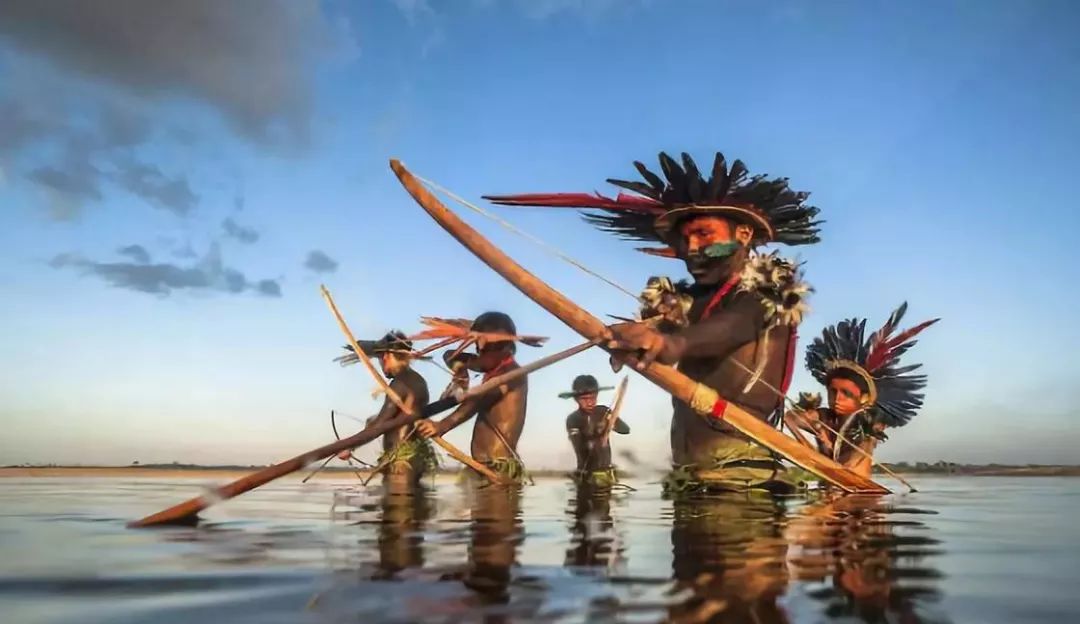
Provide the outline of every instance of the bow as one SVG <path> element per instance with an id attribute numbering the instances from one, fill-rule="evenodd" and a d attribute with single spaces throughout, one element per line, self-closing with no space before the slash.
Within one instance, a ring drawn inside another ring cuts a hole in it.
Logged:
<path id="1" fill-rule="evenodd" d="M 495 484 L 501 483 L 502 479 L 494 471 L 465 454 L 440 436 L 430 438 L 455 459 L 476 471 Z M 391 387 L 366 357 L 360 356 L 359 360 L 377 383 L 379 387 L 401 412 L 416 421 L 416 413 L 410 402 L 406 403 L 401 398 Z M 321 292 L 340 328 L 357 354 L 362 352 L 355 338 L 345 322 L 333 299 L 325 285 L 320 285 Z"/>
<path id="2" fill-rule="evenodd" d="M 761 445 L 777 453 L 828 482 L 848 492 L 889 493 L 888 489 L 803 446 L 737 406 L 724 401 L 715 390 L 693 380 L 672 367 L 653 362 L 639 373 L 705 417 L 720 418 Z M 600 320 L 527 271 L 447 208 L 412 175 L 399 160 L 393 159 L 389 165 L 407 192 L 439 225 L 477 257 L 524 294 L 579 334 L 590 340 L 610 338 L 610 332 Z"/>

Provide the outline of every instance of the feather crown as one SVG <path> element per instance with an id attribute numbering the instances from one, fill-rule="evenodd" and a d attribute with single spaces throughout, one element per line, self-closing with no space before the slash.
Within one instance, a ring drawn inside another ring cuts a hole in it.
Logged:
<path id="1" fill-rule="evenodd" d="M 716 153 L 709 175 L 705 177 L 688 154 L 681 153 L 681 164 L 662 151 L 658 157 L 664 178 L 651 171 L 641 161 L 632 163 L 645 181 L 606 180 L 611 184 L 631 192 L 609 198 L 599 194 L 567 193 L 485 196 L 489 201 L 504 205 L 561 207 L 597 210 L 602 212 L 585 212 L 582 218 L 596 227 L 625 239 L 672 244 L 671 234 L 681 218 L 697 214 L 717 214 L 754 227 L 752 244 L 756 246 L 771 242 L 792 245 L 819 243 L 819 221 L 813 220 L 820 210 L 804 203 L 810 194 L 791 190 L 787 178 L 767 179 L 766 175 L 751 176 L 743 161 L 735 160 L 729 168 L 723 153 Z M 640 251 L 672 258 L 675 254 L 671 248 L 647 248 Z"/>
<path id="2" fill-rule="evenodd" d="M 906 425 L 922 405 L 924 396 L 920 391 L 926 386 L 927 377 L 922 374 L 910 374 L 920 368 L 921 364 L 900 365 L 900 357 L 918 342 L 914 338 L 925 329 L 940 320 L 935 318 L 918 324 L 906 330 L 895 333 L 907 309 L 907 303 L 903 302 L 880 329 L 866 337 L 866 319 L 847 319 L 827 328 L 807 347 L 806 366 L 816 380 L 825 385 L 836 375 L 844 371 L 854 374 L 864 381 L 868 388 L 869 413 L 890 428 Z"/>

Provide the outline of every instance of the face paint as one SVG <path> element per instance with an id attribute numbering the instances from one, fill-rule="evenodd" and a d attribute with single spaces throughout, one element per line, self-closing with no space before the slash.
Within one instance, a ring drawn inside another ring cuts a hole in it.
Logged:
<path id="1" fill-rule="evenodd" d="M 726 258 L 730 256 L 742 246 L 738 241 L 731 241 L 729 242 L 712 244 L 704 248 L 701 253 L 706 257 L 713 259 L 719 259 Z"/>

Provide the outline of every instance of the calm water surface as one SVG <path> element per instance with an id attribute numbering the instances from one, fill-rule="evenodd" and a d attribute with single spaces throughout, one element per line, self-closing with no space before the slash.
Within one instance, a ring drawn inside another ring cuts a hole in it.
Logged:
<path id="1" fill-rule="evenodd" d="M 806 622 L 1080 622 L 1080 478 L 919 478 L 920 493 L 875 498 L 772 502 L 720 498 L 676 503 L 659 498 L 657 484 L 630 482 L 638 491 L 596 497 L 559 480 L 543 480 L 516 495 L 496 490 L 470 491 L 446 479 L 424 497 L 391 496 L 351 481 L 278 482 L 211 509 L 200 527 L 126 530 L 123 523 L 199 493 L 205 482 L 174 479 L 0 478 L 0 622 L 261 622 Z"/>

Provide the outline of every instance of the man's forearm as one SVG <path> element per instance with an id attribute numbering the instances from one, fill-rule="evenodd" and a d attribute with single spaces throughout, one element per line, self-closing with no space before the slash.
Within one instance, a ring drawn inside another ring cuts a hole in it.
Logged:
<path id="1" fill-rule="evenodd" d="M 444 435 L 471 418 L 476 415 L 478 408 L 477 401 L 468 401 L 461 405 L 453 412 L 442 420 L 435 423 L 438 429 L 440 436 Z"/>

